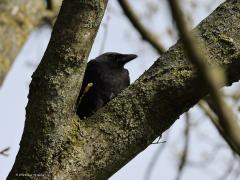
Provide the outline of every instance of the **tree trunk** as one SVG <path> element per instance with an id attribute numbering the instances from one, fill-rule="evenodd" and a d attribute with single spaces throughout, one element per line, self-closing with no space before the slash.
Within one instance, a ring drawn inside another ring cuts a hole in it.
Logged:
<path id="1" fill-rule="evenodd" d="M 154 139 L 170 127 L 181 114 L 185 112 L 207 94 L 208 90 L 199 73 L 188 60 L 184 52 L 183 45 L 180 41 L 158 59 L 149 70 L 144 73 L 137 81 L 88 119 L 80 120 L 76 114 L 75 106 L 81 83 L 87 58 L 100 23 L 107 1 L 103 0 L 75 1 L 65 0 L 63 4 L 48 47 L 42 61 L 33 76 L 30 88 L 29 101 L 27 108 L 26 122 L 24 131 L 16 161 L 8 179 L 13 179 L 21 173 L 32 176 L 28 179 L 36 179 L 37 175 L 50 179 L 107 179 L 139 153 L 145 149 Z M 227 78 L 227 86 L 240 79 L 240 38 L 239 34 L 240 22 L 240 0 L 229 0 L 224 3 L 199 25 L 194 31 L 201 42 L 205 44 L 211 59 L 211 66 L 221 66 L 226 70 Z"/>

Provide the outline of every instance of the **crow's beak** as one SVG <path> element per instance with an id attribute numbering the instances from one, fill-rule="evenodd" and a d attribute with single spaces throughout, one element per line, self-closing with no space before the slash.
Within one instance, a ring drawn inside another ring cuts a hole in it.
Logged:
<path id="1" fill-rule="evenodd" d="M 122 54 L 122 56 L 118 59 L 118 63 L 122 65 L 124 65 L 134 59 L 137 58 L 137 55 L 133 54 Z"/>

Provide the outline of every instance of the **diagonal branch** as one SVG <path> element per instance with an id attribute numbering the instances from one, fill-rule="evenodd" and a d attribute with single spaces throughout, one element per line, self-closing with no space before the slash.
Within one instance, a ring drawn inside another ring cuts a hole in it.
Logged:
<path id="1" fill-rule="evenodd" d="M 137 31 L 139 32 L 142 37 L 143 40 L 147 40 L 158 53 L 161 54 L 166 51 L 164 47 L 160 42 L 153 34 L 153 33 L 146 28 L 142 23 L 135 12 L 134 11 L 131 7 L 127 0 L 118 0 L 119 3 L 122 8 L 123 11 Z"/>
<path id="2" fill-rule="evenodd" d="M 238 155 L 240 155 L 240 149 L 238 149 L 234 143 L 229 138 L 219 123 L 219 120 L 216 115 L 212 110 L 214 109 L 209 107 L 210 104 L 206 101 L 204 100 L 200 100 L 198 104 L 200 108 L 201 108 L 211 121 L 218 131 L 219 133 L 229 146 L 232 150 L 234 152 Z"/>

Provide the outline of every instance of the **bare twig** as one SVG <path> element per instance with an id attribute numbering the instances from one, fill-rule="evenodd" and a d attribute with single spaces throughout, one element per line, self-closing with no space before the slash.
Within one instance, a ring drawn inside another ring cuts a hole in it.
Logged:
<path id="1" fill-rule="evenodd" d="M 146 170 L 146 172 L 143 179 L 145 180 L 149 180 L 150 178 L 155 165 L 157 162 L 162 153 L 166 146 L 166 143 L 163 145 L 159 146 L 159 148 L 154 154 L 151 159 L 149 164 Z M 165 139 L 168 139 L 168 134 L 167 134 Z M 168 141 L 164 141 L 166 142 Z"/>
<path id="2" fill-rule="evenodd" d="M 169 1 L 172 12 L 172 14 L 176 21 L 176 23 L 182 38 L 182 40 L 186 48 L 186 52 L 187 52 L 192 63 L 196 65 L 209 89 L 211 97 L 212 97 L 214 103 L 217 110 L 217 114 L 219 118 L 219 122 L 225 133 L 231 140 L 233 142 L 237 149 L 240 149 L 240 128 L 236 119 L 235 118 L 234 114 L 221 97 L 221 96 L 218 90 L 219 84 L 219 79 L 217 79 L 215 75 L 209 69 L 208 63 L 209 61 L 208 57 L 201 53 L 199 52 L 201 52 L 199 48 L 195 42 L 194 44 L 194 39 L 188 31 L 180 8 L 177 0 L 171 0 Z"/>
<path id="3" fill-rule="evenodd" d="M 234 156 L 228 161 L 228 165 L 225 167 L 227 167 L 225 171 L 223 173 L 219 178 L 218 180 L 224 180 L 228 179 L 228 178 L 232 173 L 234 171 L 234 167 L 235 163 L 234 164 L 235 157 Z"/>
<path id="4" fill-rule="evenodd" d="M 232 150 L 234 152 L 239 155 L 240 153 L 240 149 L 237 148 L 234 144 L 234 142 L 233 144 L 230 138 L 229 140 L 229 138 L 224 131 L 224 130 L 219 123 L 219 120 L 214 112 L 209 108 L 209 104 L 206 101 L 202 100 L 198 103 L 199 106 L 205 113 L 209 118 L 218 131 L 219 133 L 224 139 L 230 147 Z"/>
<path id="5" fill-rule="evenodd" d="M 6 153 L 10 150 L 10 147 L 8 147 L 0 151 L 0 155 L 6 156 L 10 155 Z"/>
<path id="6" fill-rule="evenodd" d="M 185 140 L 183 153 L 181 155 L 180 162 L 178 168 L 177 177 L 176 175 L 176 180 L 180 180 L 181 179 L 184 168 L 185 167 L 187 163 L 187 159 L 189 150 L 189 143 L 190 133 L 189 135 L 190 129 L 190 124 L 189 113 L 186 113 L 186 123 L 184 132 L 184 136 Z"/>
<path id="7" fill-rule="evenodd" d="M 160 54 L 162 54 L 165 50 L 164 46 L 161 44 L 153 34 L 153 33 L 148 30 L 141 22 L 138 17 L 135 13 L 133 9 L 131 7 L 127 0 L 118 0 L 119 3 L 122 9 L 132 24 L 135 28 L 141 35 L 143 39 L 149 42 L 156 51 Z"/>
<path id="8" fill-rule="evenodd" d="M 240 161 L 238 161 L 237 164 L 237 166 L 233 176 L 234 176 L 233 179 L 239 179 L 240 175 Z"/>
<path id="9" fill-rule="evenodd" d="M 221 151 L 225 150 L 226 146 L 225 146 L 221 144 L 217 144 L 212 148 L 211 152 L 208 152 L 206 157 L 206 154 L 203 159 L 202 157 L 201 160 L 188 160 L 188 165 L 192 167 L 193 169 L 193 167 L 198 168 L 202 168 L 206 169 L 215 162 L 215 161 L 218 157 Z"/>

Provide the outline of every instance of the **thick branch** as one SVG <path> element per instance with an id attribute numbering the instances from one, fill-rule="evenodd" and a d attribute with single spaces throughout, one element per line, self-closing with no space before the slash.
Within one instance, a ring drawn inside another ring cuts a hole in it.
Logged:
<path id="1" fill-rule="evenodd" d="M 1 41 L 0 50 L 0 87 L 4 79 L 11 66 L 28 36 L 31 31 L 42 22 L 43 18 L 48 17 L 56 16 L 58 12 L 58 8 L 53 9 L 51 12 L 47 10 L 45 5 L 44 0 L 39 0 L 35 1 L 31 0 L 1 0 L 0 3 L 0 43 Z M 60 4 L 60 0 L 54 0 L 54 4 Z"/>
<path id="2" fill-rule="evenodd" d="M 92 116 L 84 121 L 80 120 L 76 115 L 74 108 L 80 86 L 77 81 L 81 79 L 85 62 L 103 12 L 96 7 L 105 7 L 106 1 L 75 1 L 65 0 L 62 7 L 62 11 L 59 16 L 49 45 L 43 60 L 34 74 L 30 89 L 26 123 L 19 153 L 9 179 L 18 172 L 25 173 L 42 173 L 58 179 L 107 179 L 140 152 L 144 150 L 154 139 L 171 126 L 180 115 L 191 107 L 207 94 L 209 90 L 201 77 L 200 72 L 195 69 L 184 53 L 183 44 L 179 42 L 159 58 L 150 69 L 141 76 L 136 82 Z M 211 62 L 212 66 L 218 65 L 225 68 L 228 79 L 228 85 L 240 79 L 240 38 L 239 34 L 240 22 L 240 1 L 229 0 L 221 6 L 211 15 L 198 26 L 196 31 L 200 34 L 198 38 L 205 44 L 207 49 L 210 53 Z"/>
<path id="3" fill-rule="evenodd" d="M 64 151 L 72 151 L 75 149 L 72 145 L 74 139 L 78 132 L 78 122 L 73 120 L 73 115 L 75 115 L 75 106 L 84 72 L 88 56 L 106 7 L 107 0 L 89 0 L 85 1 L 75 0 L 64 0 L 58 17 L 53 29 L 52 35 L 48 47 L 40 64 L 32 77 L 32 81 L 30 86 L 29 99 L 28 105 L 26 109 L 27 113 L 25 127 L 22 139 L 20 144 L 21 148 L 17 156 L 16 161 L 8 179 L 13 179 L 21 173 L 36 174 L 28 178 L 36 179 L 37 175 L 41 174 L 40 179 L 44 178 L 49 179 L 66 179 L 75 178 L 79 175 L 81 179 L 88 179 L 90 172 L 74 167 L 77 164 L 71 163 L 71 159 L 67 160 L 67 155 L 72 155 Z M 88 150 L 82 149 L 87 153 Z M 66 160 L 61 159 L 59 155 Z"/>

